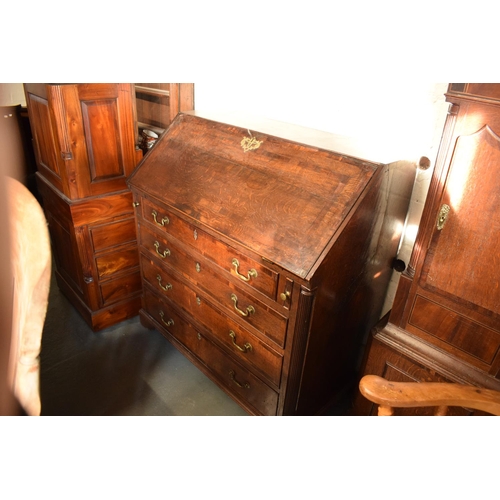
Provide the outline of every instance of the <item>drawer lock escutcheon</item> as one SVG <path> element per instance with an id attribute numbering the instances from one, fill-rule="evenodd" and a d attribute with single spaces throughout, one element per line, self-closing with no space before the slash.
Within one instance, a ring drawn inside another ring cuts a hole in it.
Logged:
<path id="1" fill-rule="evenodd" d="M 238 308 L 238 299 L 236 295 L 235 294 L 231 294 L 231 299 L 234 303 L 234 308 L 240 315 L 244 317 L 248 317 L 250 315 L 255 313 L 255 308 L 251 305 L 247 306 L 246 310 L 244 311 Z"/>
<path id="2" fill-rule="evenodd" d="M 168 290 L 172 289 L 172 285 L 169 283 L 168 282 L 166 286 L 163 286 L 161 282 L 162 280 L 161 276 L 158 274 L 156 278 L 157 278 L 160 288 L 164 290 L 164 291 L 168 291 Z"/>
<path id="3" fill-rule="evenodd" d="M 153 210 L 152 213 L 153 218 L 156 224 L 160 226 L 164 226 L 167 224 L 169 224 L 169 218 L 165 216 L 165 217 L 162 218 L 160 222 L 157 219 L 158 214 L 156 210 Z"/>
<path id="4" fill-rule="evenodd" d="M 154 246 L 156 250 L 157 255 L 164 259 L 165 258 L 171 254 L 170 250 L 167 248 L 162 252 L 159 251 L 159 247 L 160 245 L 158 241 L 155 241 Z"/>
<path id="5" fill-rule="evenodd" d="M 232 265 L 234 266 L 236 275 L 242 280 L 246 282 L 250 281 L 253 278 L 257 278 L 257 271 L 254 269 L 250 269 L 247 274 L 247 276 L 243 275 L 239 273 L 239 262 L 236 258 L 232 258 Z"/>
<path id="6" fill-rule="evenodd" d="M 246 382 L 243 384 L 242 384 L 235 379 L 235 373 L 232 369 L 229 373 L 229 375 L 231 379 L 238 387 L 243 388 L 250 389 L 250 386 L 248 382 Z"/>
<path id="7" fill-rule="evenodd" d="M 244 353 L 246 353 L 250 351 L 252 351 L 252 346 L 249 342 L 245 343 L 243 347 L 240 347 L 240 346 L 236 344 L 236 335 L 234 331 L 230 330 L 229 335 L 232 338 L 232 342 L 235 347 L 240 351 Z"/>
<path id="8" fill-rule="evenodd" d="M 159 314 L 161 318 L 161 321 L 168 327 L 170 327 L 174 325 L 174 323 L 173 319 L 169 319 L 168 321 L 165 321 L 164 316 L 164 312 L 162 311 L 160 311 Z"/>
<path id="9" fill-rule="evenodd" d="M 441 207 L 438 217 L 437 222 L 437 230 L 442 230 L 446 222 L 449 213 L 451 209 L 449 205 L 445 204 L 444 203 Z"/>

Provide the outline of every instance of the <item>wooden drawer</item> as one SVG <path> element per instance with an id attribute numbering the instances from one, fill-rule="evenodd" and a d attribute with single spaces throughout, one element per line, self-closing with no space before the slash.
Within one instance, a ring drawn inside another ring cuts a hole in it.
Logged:
<path id="1" fill-rule="evenodd" d="M 140 273 L 138 269 L 137 271 L 131 274 L 101 283 L 100 282 L 100 287 L 102 302 L 104 306 L 117 302 L 139 292 L 142 286 Z"/>
<path id="2" fill-rule="evenodd" d="M 255 371 L 259 376 L 265 379 L 278 388 L 280 383 L 282 364 L 283 360 L 282 355 L 268 345 L 262 340 L 232 320 L 224 313 L 205 300 L 200 300 L 190 315 L 197 322 L 205 327 L 213 336 L 216 341 L 250 369 Z M 145 288 L 145 296 L 153 293 Z"/>
<path id="3" fill-rule="evenodd" d="M 111 247 L 116 246 L 135 241 L 136 239 L 136 226 L 134 217 L 121 221 L 94 226 L 89 228 L 90 235 L 94 251 L 97 253 Z"/>
<path id="4" fill-rule="evenodd" d="M 281 347 L 284 347 L 287 325 L 287 318 L 283 316 L 260 301 L 229 283 L 222 284 L 217 282 L 218 276 L 211 273 L 210 277 L 215 281 L 211 296 L 216 299 L 223 310 L 230 316 L 256 329 L 275 342 Z M 159 291 L 192 315 L 197 316 L 196 309 L 202 301 L 206 300 L 195 290 L 179 279 L 177 274 L 160 263 L 155 259 L 149 259 L 141 254 L 141 264 L 144 279 L 152 285 L 153 289 Z"/>
<path id="5" fill-rule="evenodd" d="M 498 332 L 476 322 L 458 313 L 424 297 L 417 295 L 409 319 L 407 329 L 450 353 L 486 371 L 491 367 L 500 348 L 500 336 Z"/>
<path id="6" fill-rule="evenodd" d="M 155 228 L 154 235 L 158 236 L 163 233 L 167 233 L 183 243 L 195 249 L 226 272 L 238 277 L 243 285 L 256 290 L 276 301 L 279 273 L 254 260 L 211 236 L 207 233 L 176 216 L 161 206 L 143 198 L 140 204 L 142 211 L 142 218 Z"/>
<path id="7" fill-rule="evenodd" d="M 129 248 L 125 248 L 121 250 L 112 252 L 96 257 L 96 265 L 99 279 L 107 278 L 118 273 L 130 270 L 133 268 L 138 266 L 138 251 L 135 245 Z"/>
<path id="8" fill-rule="evenodd" d="M 236 362 L 191 325 L 175 312 L 175 308 L 161 300 L 149 291 L 145 291 L 144 296 L 145 307 L 150 316 L 161 326 L 160 331 L 164 329 L 183 345 L 203 363 L 217 380 L 221 384 L 231 392 L 239 399 L 243 400 L 263 415 L 276 415 L 278 394 L 252 373 Z"/>

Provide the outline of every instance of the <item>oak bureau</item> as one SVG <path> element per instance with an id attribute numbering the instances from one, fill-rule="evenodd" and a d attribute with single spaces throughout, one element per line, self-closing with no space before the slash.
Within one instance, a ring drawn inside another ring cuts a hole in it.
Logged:
<path id="1" fill-rule="evenodd" d="M 310 415 L 322 413 L 353 384 L 367 334 L 379 319 L 399 242 L 415 175 L 415 166 L 399 161 L 391 165 L 367 161 L 336 151 L 335 136 L 275 122 L 247 120 L 238 125 L 238 118 L 224 122 L 198 112 L 180 113 L 128 180 L 135 209 L 143 289 L 140 315 L 142 324 L 158 330 L 201 370 L 252 415 Z"/>

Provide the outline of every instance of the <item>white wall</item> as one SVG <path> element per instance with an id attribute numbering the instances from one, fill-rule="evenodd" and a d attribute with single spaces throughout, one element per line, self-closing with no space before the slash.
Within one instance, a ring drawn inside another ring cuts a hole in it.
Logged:
<path id="1" fill-rule="evenodd" d="M 22 83 L 0 83 L 0 106 L 11 106 L 20 104 L 24 106 L 26 105 L 25 97 L 23 89 Z"/>
<path id="2" fill-rule="evenodd" d="M 343 82 L 319 81 L 291 82 L 287 85 L 281 82 L 263 81 L 257 82 L 233 82 L 205 81 L 195 84 L 195 109 L 206 111 L 239 111 L 330 132 L 354 137 L 393 152 L 403 160 L 423 156 L 434 157 L 447 107 L 444 103 L 444 94 L 448 84 L 414 82 L 368 81 L 347 81 Z"/>

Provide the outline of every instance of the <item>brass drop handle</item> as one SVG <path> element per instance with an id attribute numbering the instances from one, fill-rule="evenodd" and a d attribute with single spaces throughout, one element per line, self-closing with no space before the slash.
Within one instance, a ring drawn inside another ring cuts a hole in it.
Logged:
<path id="1" fill-rule="evenodd" d="M 250 389 L 250 386 L 248 382 L 246 382 L 243 384 L 239 383 L 235 378 L 235 373 L 232 369 L 229 373 L 229 375 L 231 379 L 238 387 L 243 388 Z"/>
<path id="2" fill-rule="evenodd" d="M 162 279 L 160 275 L 158 274 L 156 278 L 157 278 L 160 288 L 161 288 L 165 291 L 172 289 L 172 285 L 169 283 L 168 282 L 166 286 L 163 286 L 161 283 Z"/>
<path id="3" fill-rule="evenodd" d="M 245 276 L 239 273 L 239 262 L 236 258 L 232 258 L 232 265 L 234 266 L 236 275 L 242 280 L 246 282 L 250 281 L 252 277 L 253 278 L 257 278 L 257 271 L 254 269 L 250 269 L 247 274 L 247 276 Z"/>
<path id="4" fill-rule="evenodd" d="M 154 245 L 157 255 L 164 259 L 165 258 L 171 254 L 170 250 L 167 248 L 162 252 L 159 251 L 159 247 L 160 245 L 158 241 L 155 241 Z"/>
<path id="5" fill-rule="evenodd" d="M 161 318 L 161 321 L 168 327 L 170 327 L 174 325 L 174 323 L 173 319 L 168 319 L 170 320 L 166 321 L 165 322 L 164 315 L 163 311 L 160 311 L 159 314 Z"/>
<path id="6" fill-rule="evenodd" d="M 249 342 L 245 343 L 243 347 L 241 347 L 237 345 L 235 340 L 237 335 L 233 332 L 235 331 L 230 330 L 229 335 L 232 339 L 232 342 L 235 347 L 240 351 L 244 353 L 246 353 L 250 351 L 252 351 L 252 346 Z"/>
<path id="7" fill-rule="evenodd" d="M 438 215 L 437 224 L 436 224 L 438 230 L 442 230 L 444 226 L 447 219 L 449 213 L 451 209 L 449 205 L 445 204 L 443 204 L 440 209 L 440 211 Z"/>
<path id="8" fill-rule="evenodd" d="M 152 213 L 153 218 L 156 224 L 161 226 L 165 226 L 165 224 L 169 224 L 169 218 L 167 217 L 166 216 L 162 218 L 160 222 L 158 222 L 157 218 L 158 214 L 156 210 L 153 210 Z"/>
<path id="9" fill-rule="evenodd" d="M 231 299 L 234 303 L 234 308 L 238 313 L 244 317 L 248 317 L 250 315 L 255 313 L 255 308 L 251 305 L 247 306 L 246 311 L 244 311 L 238 308 L 238 299 L 236 295 L 235 294 L 231 294 Z"/>

